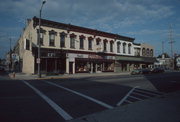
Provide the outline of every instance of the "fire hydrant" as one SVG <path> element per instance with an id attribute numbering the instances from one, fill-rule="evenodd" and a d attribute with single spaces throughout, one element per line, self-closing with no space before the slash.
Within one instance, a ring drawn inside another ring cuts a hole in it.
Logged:
<path id="1" fill-rule="evenodd" d="M 13 72 L 13 78 L 15 78 L 15 72 Z"/>

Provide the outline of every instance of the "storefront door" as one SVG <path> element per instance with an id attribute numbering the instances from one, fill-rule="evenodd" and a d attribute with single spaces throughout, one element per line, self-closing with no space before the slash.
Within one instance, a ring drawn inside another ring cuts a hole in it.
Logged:
<path id="1" fill-rule="evenodd" d="M 54 72 L 56 69 L 55 64 L 55 62 L 56 64 L 55 59 L 47 59 L 47 72 Z"/>
<path id="2" fill-rule="evenodd" d="M 69 62 L 69 74 L 73 74 L 73 62 Z"/>
<path id="3" fill-rule="evenodd" d="M 96 65 L 97 64 L 93 63 L 93 73 L 97 72 L 96 71 Z"/>

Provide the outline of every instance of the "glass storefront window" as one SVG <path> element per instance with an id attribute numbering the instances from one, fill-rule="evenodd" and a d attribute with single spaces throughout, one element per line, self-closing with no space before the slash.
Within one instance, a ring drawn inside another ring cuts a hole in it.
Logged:
<path id="1" fill-rule="evenodd" d="M 104 63 L 104 71 L 113 71 L 114 69 L 114 64 L 112 63 Z"/>
<path id="2" fill-rule="evenodd" d="M 99 64 L 101 63 L 97 64 L 97 71 L 102 71 L 101 64 Z"/>
<path id="3" fill-rule="evenodd" d="M 88 62 L 77 62 L 76 65 L 76 72 L 89 72 L 90 70 L 90 66 Z"/>

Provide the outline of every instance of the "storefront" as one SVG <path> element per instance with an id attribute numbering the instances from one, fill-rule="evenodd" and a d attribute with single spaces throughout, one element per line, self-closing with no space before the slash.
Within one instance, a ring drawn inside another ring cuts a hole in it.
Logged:
<path id="1" fill-rule="evenodd" d="M 55 49 L 51 49 L 41 48 L 41 63 L 40 67 L 42 75 L 43 74 L 47 74 L 51 73 L 58 74 L 62 74 L 66 73 L 66 52 L 64 52 L 61 50 Z M 34 61 L 35 59 L 35 73 L 37 73 L 38 67 L 37 60 L 36 62 L 37 56 L 37 49 L 35 48 L 33 48 L 33 52 L 35 56 Z"/>
<path id="2" fill-rule="evenodd" d="M 129 72 L 133 70 L 134 69 L 144 68 L 148 68 L 151 67 L 156 60 L 155 58 L 151 57 L 140 57 L 124 56 L 116 56 L 115 67 L 115 72 Z"/>
<path id="3" fill-rule="evenodd" d="M 75 72 L 72 72 L 73 74 L 76 73 L 93 73 L 110 72 L 114 72 L 114 62 L 115 57 L 113 56 L 107 56 L 107 55 L 105 56 L 93 54 L 81 54 L 69 53 L 68 56 L 69 60 L 69 64 L 73 64 L 72 67 L 72 69 L 70 67 L 69 74 L 70 73 L 71 73 L 70 71 L 74 71 Z M 70 65 L 68 66 L 71 67 L 71 66 Z"/>

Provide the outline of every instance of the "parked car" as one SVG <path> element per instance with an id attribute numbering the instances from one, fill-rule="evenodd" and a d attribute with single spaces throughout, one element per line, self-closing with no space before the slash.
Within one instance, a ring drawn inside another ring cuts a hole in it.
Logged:
<path id="1" fill-rule="evenodd" d="M 142 74 L 150 74 L 151 72 L 151 70 L 149 69 L 136 69 L 132 71 L 131 74 L 131 75 Z"/>
<path id="2" fill-rule="evenodd" d="M 135 70 L 131 71 L 131 75 L 141 74 L 142 73 L 142 69 L 133 69 Z"/>
<path id="3" fill-rule="evenodd" d="M 149 69 L 142 69 L 142 74 L 150 74 L 151 72 L 151 70 Z"/>
<path id="4" fill-rule="evenodd" d="M 0 72 L 4 72 L 5 70 L 6 69 L 2 66 L 0 66 Z"/>
<path id="5" fill-rule="evenodd" d="M 151 73 L 163 73 L 164 71 L 164 69 L 162 68 L 155 68 L 151 70 Z"/>

